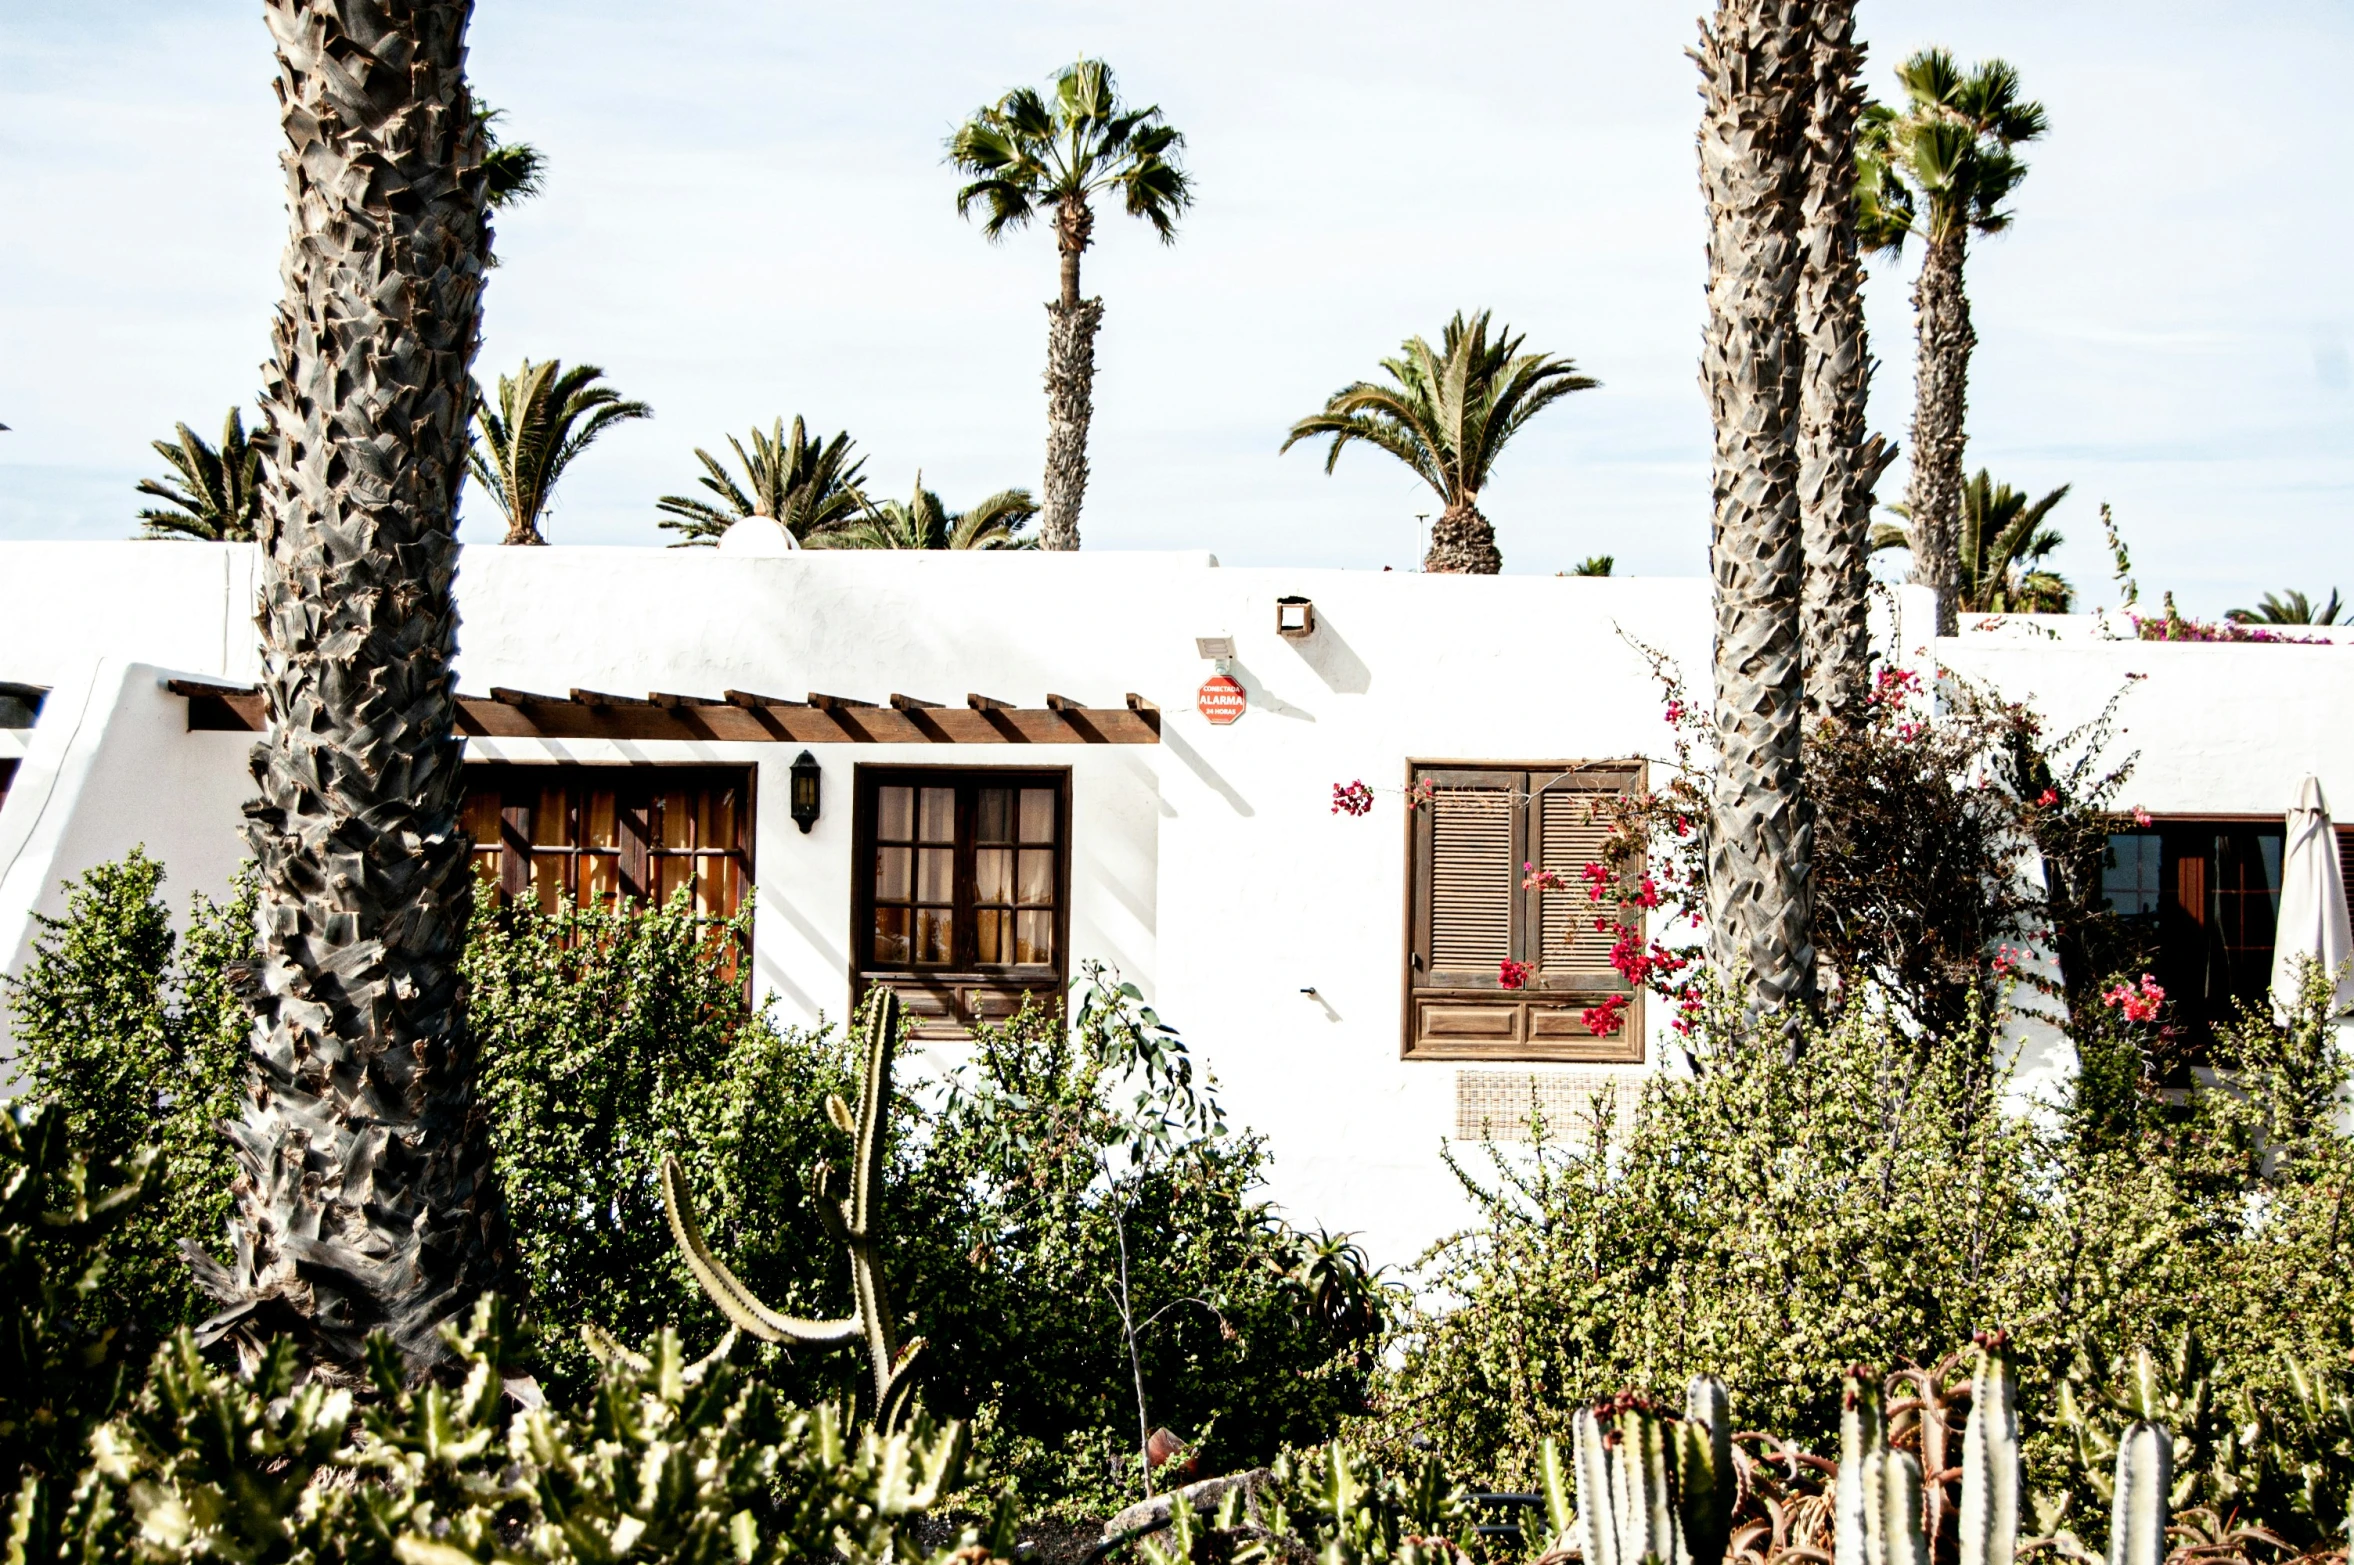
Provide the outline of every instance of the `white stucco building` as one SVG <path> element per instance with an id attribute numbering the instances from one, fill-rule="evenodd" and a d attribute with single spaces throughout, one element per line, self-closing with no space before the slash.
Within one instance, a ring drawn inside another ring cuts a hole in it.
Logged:
<path id="1" fill-rule="evenodd" d="M 1439 1156 L 1442 1141 L 1485 1124 L 1508 1135 L 1534 1092 L 1553 1105 L 1656 1066 L 1665 1019 L 1636 1006 L 1619 1036 L 1595 1038 L 1578 1017 L 1619 983 L 1575 896 L 1521 890 L 1523 863 L 1575 877 L 1591 846 L 1591 792 L 1638 784 L 1668 746 L 1657 687 L 1633 641 L 1661 649 L 1704 691 L 1711 625 L 1707 582 L 1231 569 L 1202 554 L 723 553 L 609 548 L 471 549 L 458 578 L 472 825 L 485 878 L 513 896 L 693 888 L 716 906 L 755 884 L 751 978 L 789 1023 L 842 1018 L 866 983 L 899 985 L 945 1049 L 959 1027 L 1104 961 L 1138 982 L 1218 1078 L 1232 1117 L 1272 1139 L 1278 1198 L 1298 1220 L 1361 1232 L 1378 1261 L 1404 1261 L 1466 1214 Z M 239 861 L 256 666 L 251 545 L 0 543 L 0 962 L 17 972 L 64 881 L 141 843 L 169 867 L 171 901 L 223 889 Z M 2058 726 L 2086 718 L 2135 673 L 2119 743 L 2141 754 L 2130 797 L 2155 817 L 2118 872 L 2120 906 L 2193 915 L 2227 959 L 2263 919 L 2264 842 L 2305 774 L 2354 801 L 2354 647 L 2159 644 L 2102 639 L 2091 621 L 2013 622 L 1907 650 L 2036 702 Z M 1239 719 L 1214 724 L 1197 693 L 1221 666 L 1246 695 Z M 1334 786 L 1361 780 L 1375 791 L 1369 814 L 1336 812 Z M 794 765 L 817 779 L 815 818 L 796 821 Z M 1504 956 L 1531 963 L 1527 988 L 1499 987 Z"/>

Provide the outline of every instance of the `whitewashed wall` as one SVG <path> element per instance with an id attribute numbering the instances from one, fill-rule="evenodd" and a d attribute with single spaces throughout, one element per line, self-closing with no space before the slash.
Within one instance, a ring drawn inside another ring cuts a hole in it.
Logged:
<path id="1" fill-rule="evenodd" d="M 474 741 L 477 759 L 758 764 L 756 976 L 788 1021 L 840 1018 L 848 1002 L 851 770 L 857 763 L 1054 764 L 1073 768 L 1072 954 L 1111 962 L 1136 979 L 1219 1078 L 1232 1116 L 1272 1139 L 1278 1198 L 1297 1220 L 1362 1232 L 1379 1261 L 1405 1261 L 1467 1212 L 1438 1154 L 1455 1121 L 1460 1066 L 1400 1060 L 1405 852 L 1400 790 L 1409 760 L 1559 760 L 1659 754 L 1667 738 L 1656 689 L 1629 637 L 1663 648 L 1705 690 L 1709 610 L 1706 582 L 1221 569 L 1203 554 L 721 556 L 709 551 L 474 548 L 460 573 L 462 689 L 829 693 L 879 701 L 894 691 L 955 704 L 971 691 L 1034 706 L 1049 692 L 1104 706 L 1135 690 L 1164 708 L 1164 744 L 1154 747 L 811 746 L 824 768 L 825 813 L 806 837 L 787 818 L 784 771 L 800 746 Z M 58 882 L 143 842 L 172 868 L 172 899 L 223 888 L 234 865 L 250 735 L 185 733 L 183 705 L 158 687 L 170 673 L 252 678 L 252 551 L 236 545 L 0 543 L 0 678 L 56 685 L 0 821 L 0 961 L 22 967 L 35 914 L 59 909 Z M 2354 738 L 2337 719 L 2354 693 L 2354 649 L 2167 647 L 1978 634 L 1936 644 L 1934 658 L 2040 700 L 2062 724 L 2096 709 L 2129 670 L 2151 674 L 2129 699 L 2126 741 L 2145 753 L 2132 798 L 2164 812 L 2278 810 L 2305 769 L 2354 806 Z M 1205 635 L 1233 635 L 1251 711 L 1219 729 L 1191 709 Z M 1275 599 L 1312 598 L 1318 634 L 1298 643 L 1274 634 Z M 1332 814 L 1331 786 L 1360 778 L 1382 791 L 1365 819 Z"/>

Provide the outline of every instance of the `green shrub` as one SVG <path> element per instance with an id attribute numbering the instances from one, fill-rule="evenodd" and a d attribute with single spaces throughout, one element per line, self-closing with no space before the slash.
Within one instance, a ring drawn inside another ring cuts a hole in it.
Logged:
<path id="1" fill-rule="evenodd" d="M 54 1103 L 75 1143 L 99 1165 L 126 1165 L 143 1147 L 155 1147 L 159 1190 L 113 1236 L 104 1286 L 86 1296 L 94 1325 L 125 1328 L 141 1341 L 140 1355 L 174 1327 L 210 1313 L 178 1248 L 183 1237 L 217 1246 L 225 1228 L 236 1164 L 216 1125 L 238 1113 L 248 1018 L 235 990 L 252 952 L 257 891 L 253 876 L 241 873 L 227 902 L 193 896 L 185 935 L 175 936 L 161 896 L 164 868 L 136 847 L 123 861 L 97 866 L 70 886 L 64 918 L 42 917 L 22 979 L 5 981 L 24 1095 Z"/>

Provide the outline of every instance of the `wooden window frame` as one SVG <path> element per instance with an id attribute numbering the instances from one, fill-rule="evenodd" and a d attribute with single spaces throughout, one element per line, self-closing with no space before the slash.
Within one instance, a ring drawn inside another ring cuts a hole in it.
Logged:
<path id="1" fill-rule="evenodd" d="M 1430 924 L 1434 807 L 1420 804 L 1405 811 L 1404 944 L 1401 954 L 1401 1058 L 1434 1061 L 1641 1064 L 1645 1058 L 1645 994 L 1616 975 L 1591 983 L 1542 972 L 1543 892 L 1520 888 L 1517 866 L 1535 858 L 1529 850 L 1532 804 L 1566 779 L 1613 780 L 1613 788 L 1569 791 L 1639 791 L 1647 786 L 1647 764 L 1639 759 L 1540 761 L 1414 759 L 1405 766 L 1409 799 L 1425 779 L 1435 782 L 1445 775 L 1522 778 L 1510 833 L 1514 885 L 1508 905 L 1508 944 L 1515 957 L 1539 968 L 1529 989 L 1504 990 L 1499 980 L 1441 985 L 1421 981 L 1432 942 Z M 1614 995 L 1627 1001 L 1617 1034 L 1598 1038 L 1586 1028 L 1579 1013 Z M 1583 895 L 1577 867 L 1550 866 L 1574 892 Z M 1646 939 L 1647 921 L 1641 910 L 1631 910 Z"/>
<path id="2" fill-rule="evenodd" d="M 2218 1025 L 2232 1018 L 2234 997 L 2259 1003 L 2269 990 L 2270 942 L 2254 945 L 2230 939 L 2228 932 L 2244 932 L 2249 917 L 2244 872 L 2238 884 L 2225 884 L 2215 844 L 2220 839 L 2241 832 L 2253 839 L 2278 838 L 2285 856 L 2285 823 L 2282 815 L 2176 813 L 2153 816 L 2146 824 L 2125 818 L 2112 822 L 2110 836 L 2148 838 L 2160 842 L 2156 909 L 2144 915 L 2156 947 L 2151 973 L 2172 999 L 2170 1013 L 2196 1051 L 2211 1047 Z M 2206 988 L 2216 977 L 2219 955 L 2228 976 L 2236 972 L 2243 980 L 2234 993 L 2211 997 Z M 2342 871 L 2354 858 L 2354 833 L 2340 827 L 2336 844 Z M 2354 914 L 2354 887 L 2348 887 L 2350 914 Z M 2104 877 L 2109 847 L 2103 844 Z"/>
<path id="3" fill-rule="evenodd" d="M 726 850 L 683 850 L 698 856 L 717 853 L 735 861 L 737 904 L 729 917 L 749 903 L 755 866 L 758 768 L 750 765 L 612 765 L 574 762 L 543 764 L 484 761 L 466 763 L 463 775 L 465 796 L 495 781 L 501 794 L 498 891 L 502 906 L 532 902 L 532 854 L 563 853 L 577 861 L 580 846 L 558 847 L 532 843 L 533 797 L 553 784 L 566 787 L 575 800 L 581 787 L 609 785 L 615 788 L 618 835 L 616 883 L 622 905 L 650 905 L 656 860 L 683 851 L 664 849 L 653 839 L 652 795 L 725 783 L 738 791 L 737 846 Z M 577 893 L 577 874 L 567 874 L 567 885 Z"/>
<path id="4" fill-rule="evenodd" d="M 1073 773 L 1069 767 L 948 765 L 873 763 L 854 767 L 849 952 L 853 1005 L 861 1003 L 874 986 L 885 983 L 897 991 L 916 1038 L 969 1037 L 973 1025 L 1010 1019 L 1028 997 L 1059 1007 L 1070 980 L 1070 892 L 1073 864 Z M 974 795 L 980 787 L 1051 787 L 1056 794 L 1053 962 L 1042 966 L 983 968 L 970 960 L 974 935 Z M 885 966 L 872 962 L 879 792 L 892 784 L 957 789 L 953 905 L 956 912 L 957 959 L 945 967 Z"/>

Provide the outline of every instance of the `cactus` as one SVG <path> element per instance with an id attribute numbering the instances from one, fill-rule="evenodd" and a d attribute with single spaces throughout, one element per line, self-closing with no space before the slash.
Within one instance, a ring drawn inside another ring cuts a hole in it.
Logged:
<path id="1" fill-rule="evenodd" d="M 1841 1424 L 1841 1452 L 1837 1473 L 1834 1506 L 1834 1565 L 1886 1565 L 1885 1552 L 1880 1545 L 1884 1507 L 1880 1499 L 1888 1450 L 1881 1391 L 1875 1375 L 1861 1368 L 1849 1370 L 1843 1393 Z"/>
<path id="2" fill-rule="evenodd" d="M 2003 1332 L 1978 1334 L 1979 1362 L 1973 1381 L 1971 1410 L 1964 1429 L 1959 1527 L 1959 1565 L 2012 1565 L 2020 1522 L 2021 1456 L 2015 1380 L 2009 1364 Z"/>
<path id="3" fill-rule="evenodd" d="M 2169 1551 L 2167 1528 L 2170 1517 L 2170 1492 L 2172 1485 L 2172 1437 L 2164 1425 L 2142 1420 L 2131 1424 L 2117 1444 L 2109 1565 L 2162 1565 Z"/>
<path id="4" fill-rule="evenodd" d="M 827 1347 L 863 1341 L 871 1366 L 874 1422 L 885 1431 L 895 1427 L 911 1403 L 914 1383 L 910 1370 L 924 1340 L 898 1348 L 878 1255 L 887 1241 L 881 1227 L 884 1138 L 891 1094 L 892 1058 L 899 1034 L 899 1004 L 895 992 L 880 989 L 868 1016 L 859 1103 L 855 1115 L 839 1096 L 827 1096 L 828 1118 L 856 1141 L 847 1200 L 836 1192 L 834 1169 L 822 1162 L 813 1173 L 812 1188 L 822 1222 L 850 1253 L 855 1314 L 838 1320 L 812 1320 L 784 1315 L 770 1309 L 708 1248 L 676 1158 L 664 1156 L 660 1179 L 672 1232 L 695 1279 L 733 1324 L 759 1339 Z"/>
<path id="5" fill-rule="evenodd" d="M 1587 1565 L 1722 1565 L 1729 1536 L 1734 1485 L 1728 1396 L 1721 1381 L 1701 1376 L 1688 1387 L 1685 1416 L 1679 1420 L 1630 1397 L 1600 1409 L 1579 1409 L 1572 1422 L 1576 1544 Z M 1541 1452 L 1548 1511 L 1557 1535 L 1570 1530 L 1557 1450 L 1549 1439 Z"/>

